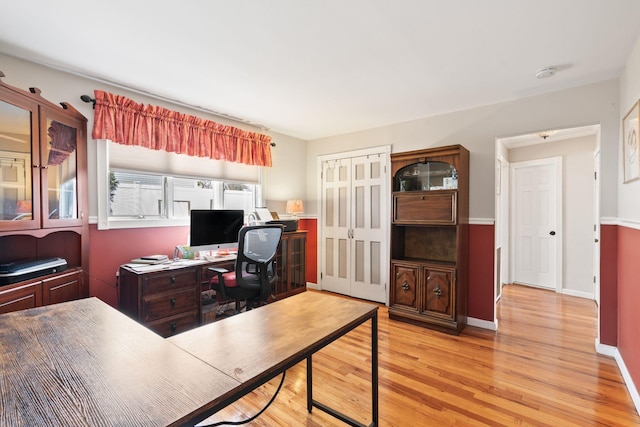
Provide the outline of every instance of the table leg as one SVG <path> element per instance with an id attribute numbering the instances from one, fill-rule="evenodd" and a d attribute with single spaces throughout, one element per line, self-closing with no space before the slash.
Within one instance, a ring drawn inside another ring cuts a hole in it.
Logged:
<path id="1" fill-rule="evenodd" d="M 378 321 L 377 313 L 372 317 L 371 347 L 372 354 L 371 355 L 372 361 L 371 365 L 372 373 L 372 426 L 378 426 L 379 417 L 378 396 Z"/>
<path id="2" fill-rule="evenodd" d="M 378 319 L 376 311 L 371 318 L 371 383 L 372 417 L 371 423 L 367 426 L 319 402 L 313 400 L 312 393 L 312 366 L 311 355 L 307 357 L 307 402 L 308 412 L 311 413 L 313 406 L 327 413 L 349 425 L 355 427 L 377 427 L 379 422 L 378 387 Z"/>
<path id="3" fill-rule="evenodd" d="M 312 357 L 310 354 L 307 358 L 307 364 L 306 362 L 307 368 L 307 408 L 309 413 L 311 413 L 313 405 L 312 386 Z"/>

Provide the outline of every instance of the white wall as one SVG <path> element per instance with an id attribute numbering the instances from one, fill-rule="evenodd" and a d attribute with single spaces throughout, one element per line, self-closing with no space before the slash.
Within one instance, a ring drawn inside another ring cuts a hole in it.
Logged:
<path id="1" fill-rule="evenodd" d="M 305 161 L 307 148 L 307 143 L 296 138 L 269 132 L 277 146 L 272 149 L 273 168 L 263 168 L 264 197 L 268 208 L 279 213 L 285 213 L 286 201 L 292 199 L 299 199 L 305 201 L 306 195 L 307 174 Z M 307 207 L 305 202 L 305 212 Z"/>
<path id="2" fill-rule="evenodd" d="M 564 290 L 575 295 L 593 298 L 594 289 L 593 278 L 593 255 L 594 191 L 593 187 L 594 179 L 593 155 L 597 145 L 597 140 L 594 135 L 512 149 L 508 151 L 508 158 L 511 163 L 562 156 L 563 206 L 563 282 L 562 286 Z"/>
<path id="3" fill-rule="evenodd" d="M 94 116 L 91 104 L 80 101 L 80 96 L 85 94 L 92 96 L 94 89 L 100 89 L 128 97 L 139 103 L 156 105 L 243 129 L 271 135 L 276 145 L 272 150 L 273 168 L 264 168 L 263 177 L 266 183 L 263 194 L 270 210 L 283 211 L 287 199 L 304 199 L 306 184 L 305 160 L 306 152 L 306 142 L 299 139 L 271 132 L 265 132 L 256 127 L 215 116 L 204 112 L 154 98 L 112 85 L 71 74 L 0 54 L 0 69 L 5 75 L 2 81 L 6 84 L 25 90 L 32 86 L 40 89 L 44 98 L 54 103 L 68 102 L 88 119 L 88 146 L 89 214 L 91 218 L 97 218 L 96 144 L 91 138 Z"/>
<path id="4" fill-rule="evenodd" d="M 495 142 L 496 138 L 532 133 L 543 129 L 566 128 L 597 124 L 601 124 L 601 141 L 602 187 L 610 190 L 602 192 L 602 215 L 615 216 L 617 202 L 615 188 L 618 168 L 617 153 L 619 127 L 618 80 L 612 80 L 539 96 L 524 98 L 517 100 L 368 130 L 310 141 L 307 150 L 307 212 L 318 212 L 316 157 L 325 154 L 390 144 L 393 152 L 455 144 L 461 144 L 470 150 L 470 220 L 494 219 L 494 188 Z"/>
<path id="5" fill-rule="evenodd" d="M 628 60 L 626 67 L 623 72 L 620 79 L 620 106 L 619 113 L 620 121 L 625 116 L 632 106 L 640 97 L 640 38 L 639 38 Z M 617 177 L 618 189 L 618 219 L 640 223 L 640 181 L 623 184 L 623 169 L 621 166 Z M 620 150 L 619 164 L 622 165 L 622 150 Z M 621 147 L 622 142 L 621 133 L 620 134 L 619 144 Z"/>

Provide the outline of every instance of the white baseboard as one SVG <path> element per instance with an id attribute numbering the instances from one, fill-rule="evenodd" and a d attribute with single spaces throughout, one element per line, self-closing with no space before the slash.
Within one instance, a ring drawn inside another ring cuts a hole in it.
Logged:
<path id="1" fill-rule="evenodd" d="M 317 284 L 310 282 L 306 282 L 306 288 L 309 289 L 317 290 L 321 290 L 320 288 Z"/>
<path id="2" fill-rule="evenodd" d="M 597 338 L 595 341 L 595 345 L 596 351 L 598 354 L 607 355 L 605 356 L 615 357 L 615 354 L 617 350 L 617 348 L 613 346 L 601 344 Z"/>
<path id="3" fill-rule="evenodd" d="M 591 300 L 595 300 L 593 293 L 586 292 L 573 290 L 569 289 L 562 289 L 561 293 L 565 295 L 573 296 L 587 299 Z"/>
<path id="4" fill-rule="evenodd" d="M 640 396 L 631 376 L 617 347 L 601 344 L 597 338 L 594 343 L 598 354 L 609 356 L 614 358 L 619 368 L 625 384 L 635 406 L 637 414 L 640 414 Z"/>
<path id="5" fill-rule="evenodd" d="M 626 386 L 628 390 L 636 408 L 636 412 L 640 415 L 640 396 L 631 376 L 627 369 L 623 359 L 617 348 L 615 351 L 615 359 L 617 363 L 622 375 Z"/>
<path id="6" fill-rule="evenodd" d="M 485 320 L 469 317 L 467 319 L 467 325 L 470 326 L 477 327 L 490 330 L 495 331 L 498 329 L 498 325 L 497 320 L 493 321 L 493 322 Z"/>

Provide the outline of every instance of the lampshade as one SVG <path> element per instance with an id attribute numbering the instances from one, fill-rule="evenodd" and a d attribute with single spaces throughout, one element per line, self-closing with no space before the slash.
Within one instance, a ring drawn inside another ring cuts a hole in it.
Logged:
<path id="1" fill-rule="evenodd" d="M 286 213 L 296 215 L 296 214 L 304 212 L 303 204 L 302 200 L 288 200 L 286 206 Z"/>

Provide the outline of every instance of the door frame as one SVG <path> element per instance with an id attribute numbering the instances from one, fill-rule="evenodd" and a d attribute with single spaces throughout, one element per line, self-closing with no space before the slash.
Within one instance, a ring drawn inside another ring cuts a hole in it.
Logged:
<path id="1" fill-rule="evenodd" d="M 563 200 L 562 159 L 561 157 L 552 157 L 542 159 L 510 163 L 510 181 L 511 185 L 510 198 L 510 246 L 512 248 L 516 248 L 515 239 L 516 234 L 515 229 L 515 204 L 516 200 L 515 195 L 516 191 L 515 184 L 515 171 L 517 168 L 544 165 L 550 164 L 555 167 L 556 185 L 555 184 L 556 198 L 556 226 L 554 231 L 556 231 L 555 246 L 556 251 L 555 292 L 561 293 L 563 288 L 563 281 L 562 281 L 564 269 L 563 254 L 564 241 L 563 222 L 563 212 L 562 208 Z M 515 275 L 515 251 L 511 249 L 509 258 L 510 268 L 510 283 L 514 283 Z"/>

